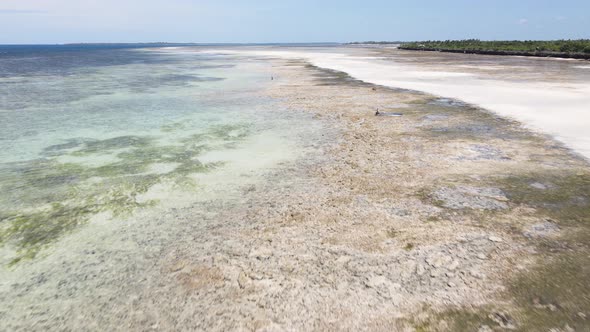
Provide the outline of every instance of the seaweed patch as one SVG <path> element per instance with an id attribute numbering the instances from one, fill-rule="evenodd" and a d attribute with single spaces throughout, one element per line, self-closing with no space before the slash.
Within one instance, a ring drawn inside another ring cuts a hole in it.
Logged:
<path id="1" fill-rule="evenodd" d="M 0 189 L 5 193 L 0 200 L 0 245 L 14 247 L 16 254 L 10 264 L 33 258 L 43 249 L 69 232 L 86 223 L 96 214 L 106 211 L 115 217 L 127 217 L 137 209 L 154 206 L 158 200 L 141 200 L 140 195 L 145 194 L 154 185 L 160 183 L 168 184 L 177 189 L 195 189 L 196 183 L 191 174 L 208 172 L 222 166 L 224 162 L 204 163 L 197 158 L 203 153 L 210 150 L 234 148 L 251 133 L 248 125 L 225 125 L 211 127 L 202 133 L 181 139 L 180 145 L 159 145 L 156 138 L 141 136 L 122 136 L 100 140 L 74 139 L 46 148 L 44 152 L 47 158 L 15 163 L 7 163 L 0 166 Z M 60 156 L 70 156 L 78 158 L 89 158 L 103 154 L 113 155 L 115 160 L 107 164 L 90 166 L 79 163 L 58 161 Z M 153 165 L 167 165 L 161 173 L 153 171 Z"/>

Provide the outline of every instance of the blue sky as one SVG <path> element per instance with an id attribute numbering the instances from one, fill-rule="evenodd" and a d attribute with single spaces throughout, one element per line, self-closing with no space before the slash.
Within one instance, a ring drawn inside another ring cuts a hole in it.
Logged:
<path id="1" fill-rule="evenodd" d="M 19 43 L 118 42 L 139 42 L 158 41 L 181 42 L 311 42 L 336 41 L 458 39 L 468 38 L 491 39 L 535 39 L 590 38 L 590 0 L 416 0 L 412 1 L 380 0 L 353 1 L 349 0 L 251 0 L 247 1 L 229 0 L 206 1 L 202 0 L 0 0 L 0 44 Z"/>

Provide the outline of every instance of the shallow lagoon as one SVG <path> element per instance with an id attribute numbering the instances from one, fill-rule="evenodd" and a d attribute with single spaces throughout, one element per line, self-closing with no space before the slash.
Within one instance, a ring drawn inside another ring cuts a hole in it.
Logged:
<path id="1" fill-rule="evenodd" d="M 314 126 L 306 125 L 294 130 L 293 123 L 311 120 L 302 114 L 281 112 L 277 103 L 261 93 L 270 82 L 270 66 L 261 61 L 207 55 L 175 49 L 99 49 L 91 50 L 37 52 L 3 56 L 0 60 L 0 196 L 0 239 L 2 247 L 2 265 L 9 266 L 35 259 L 48 252 L 56 241 L 67 241 L 67 235 L 90 223 L 107 220 L 124 222 L 139 213 L 154 217 L 169 208 L 186 206 L 205 198 L 222 183 L 224 189 L 242 185 L 254 174 L 296 157 L 301 150 L 298 140 Z"/>

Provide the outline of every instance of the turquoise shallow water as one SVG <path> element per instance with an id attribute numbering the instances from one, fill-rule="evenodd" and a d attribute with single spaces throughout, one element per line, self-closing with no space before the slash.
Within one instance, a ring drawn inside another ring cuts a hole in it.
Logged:
<path id="1" fill-rule="evenodd" d="M 55 242 L 97 218 L 124 221 L 140 211 L 187 204 L 210 192 L 203 176 L 224 178 L 224 186 L 240 185 L 244 176 L 294 157 L 297 153 L 295 121 L 310 121 L 302 115 L 285 115 L 277 102 L 261 93 L 270 83 L 270 65 L 261 61 L 200 54 L 191 49 L 99 49 L 85 50 L 36 50 L 0 54 L 0 244 L 7 254 L 1 261 L 12 265 L 36 257 Z"/>

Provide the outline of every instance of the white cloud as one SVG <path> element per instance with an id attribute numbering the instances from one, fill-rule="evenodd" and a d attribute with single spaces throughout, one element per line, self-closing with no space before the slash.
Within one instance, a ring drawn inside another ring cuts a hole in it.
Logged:
<path id="1" fill-rule="evenodd" d="M 523 25 L 525 25 L 529 23 L 529 20 L 525 18 L 522 18 L 518 20 L 518 24 Z"/>

